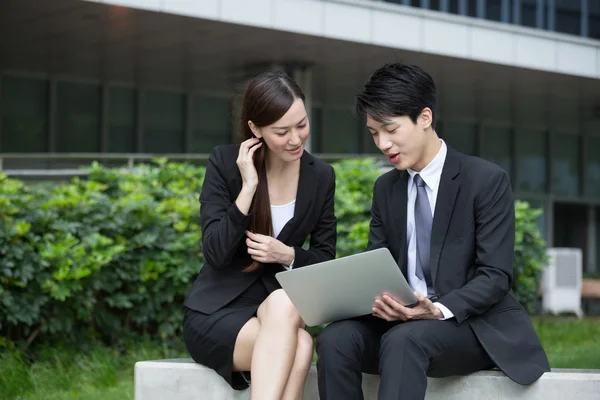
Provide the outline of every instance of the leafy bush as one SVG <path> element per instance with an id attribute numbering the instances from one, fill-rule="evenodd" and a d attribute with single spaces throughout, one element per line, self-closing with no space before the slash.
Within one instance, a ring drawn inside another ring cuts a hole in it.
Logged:
<path id="1" fill-rule="evenodd" d="M 203 263 L 198 210 L 198 196 L 204 175 L 204 167 L 158 160 L 156 165 L 140 165 L 133 174 L 92 164 L 87 179 L 74 179 L 67 184 L 45 185 L 24 184 L 0 174 L 0 348 L 6 339 L 26 344 L 50 344 L 61 341 L 88 343 L 98 340 L 113 343 L 124 337 L 143 334 L 161 338 L 173 338 L 179 336 L 183 314 L 182 301 Z M 343 161 L 334 164 L 337 178 L 336 197 L 336 213 L 338 217 L 338 258 L 364 250 L 367 244 L 373 183 L 380 174 L 373 159 Z M 545 261 L 545 246 L 534 223 L 539 211 L 531 210 L 526 203 L 516 202 L 517 236 L 515 256 L 515 292 L 526 307 L 534 300 L 542 266 Z"/>
<path id="2" fill-rule="evenodd" d="M 516 225 L 515 236 L 515 252 L 513 265 L 514 271 L 513 290 L 523 307 L 529 312 L 533 312 L 538 295 L 538 290 L 542 276 L 543 268 L 548 262 L 548 257 L 546 249 L 546 244 L 542 237 L 537 225 L 537 219 L 542 213 L 542 209 L 534 209 L 530 207 L 529 203 L 522 201 L 515 201 L 515 221 Z"/>
<path id="3" fill-rule="evenodd" d="M 345 160 L 334 164 L 336 179 L 335 209 L 338 220 L 337 257 L 350 255 L 366 249 L 368 237 L 372 191 L 375 180 L 381 175 L 375 164 L 375 160 L 370 158 L 362 159 Z"/>
<path id="4" fill-rule="evenodd" d="M 75 340 L 100 339 L 110 341 L 133 332 L 143 332 L 162 337 L 175 335 L 182 321 L 181 297 L 202 265 L 197 197 L 203 177 L 203 169 L 183 164 L 166 164 L 163 160 L 158 167 L 141 166 L 134 175 L 93 165 L 87 180 L 74 179 L 70 184 L 47 187 L 26 186 L 21 182 L 0 176 L 0 283 L 0 333 L 10 339 L 27 339 L 30 343 L 37 337 Z"/>

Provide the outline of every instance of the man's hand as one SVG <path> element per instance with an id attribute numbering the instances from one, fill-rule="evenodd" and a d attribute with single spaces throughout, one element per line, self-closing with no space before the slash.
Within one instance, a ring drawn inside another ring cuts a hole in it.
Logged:
<path id="1" fill-rule="evenodd" d="M 398 321 L 423 320 L 427 319 L 431 320 L 443 318 L 443 312 L 427 298 L 419 292 L 414 293 L 418 300 L 418 304 L 411 308 L 402 305 L 388 293 L 384 293 L 382 297 L 377 297 L 373 306 L 373 315 L 388 321 Z"/>
<path id="2" fill-rule="evenodd" d="M 250 254 L 252 259 L 261 263 L 278 263 L 288 265 L 294 260 L 295 252 L 293 248 L 270 236 L 252 233 L 253 232 L 246 231 L 247 238 L 246 243 L 248 247 L 248 254 Z"/>

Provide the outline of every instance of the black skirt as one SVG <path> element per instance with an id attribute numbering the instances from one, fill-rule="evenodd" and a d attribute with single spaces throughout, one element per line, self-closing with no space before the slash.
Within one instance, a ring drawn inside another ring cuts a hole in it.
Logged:
<path id="1" fill-rule="evenodd" d="M 206 314 L 186 308 L 183 323 L 183 334 L 186 347 L 193 360 L 216 371 L 219 375 L 223 377 L 233 389 L 240 390 L 247 388 L 248 384 L 240 372 L 233 370 L 233 355 L 235 343 L 240 330 L 251 318 L 256 316 L 257 309 L 270 293 L 261 279 L 257 279 L 251 286 L 238 297 L 226 306 L 211 314 Z"/>

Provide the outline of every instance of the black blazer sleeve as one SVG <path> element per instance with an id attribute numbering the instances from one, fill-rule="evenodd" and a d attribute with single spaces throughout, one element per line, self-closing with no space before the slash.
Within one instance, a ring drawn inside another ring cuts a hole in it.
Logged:
<path id="1" fill-rule="evenodd" d="M 476 254 L 475 261 L 476 273 L 473 279 L 463 286 L 448 293 L 440 298 L 439 302 L 452 311 L 458 323 L 462 323 L 468 316 L 480 315 L 493 305 L 500 301 L 511 289 L 513 276 L 514 238 L 515 225 L 514 218 L 514 205 L 508 175 L 503 171 L 498 171 L 491 175 L 487 183 L 479 189 L 475 205 L 475 234 Z"/>
<path id="2" fill-rule="evenodd" d="M 310 245 L 308 251 L 299 246 L 294 246 L 295 256 L 293 268 L 300 267 L 334 259 L 336 255 L 337 223 L 334 204 L 336 179 L 334 170 L 331 166 L 327 194 L 318 222 L 310 234 Z"/>
<path id="3" fill-rule="evenodd" d="M 225 164 L 221 150 L 217 146 L 210 155 L 200 197 L 200 211 L 202 235 L 203 252 L 206 262 L 214 268 L 224 268 L 232 264 L 230 262 L 235 253 L 237 247 L 244 236 L 250 222 L 250 217 L 242 213 L 237 206 L 229 189 L 225 177 Z"/>
<path id="4" fill-rule="evenodd" d="M 371 217 L 368 241 L 367 250 L 374 250 L 380 248 L 387 248 L 388 246 L 387 242 L 383 223 L 381 215 L 379 210 L 379 206 L 377 202 L 380 197 L 377 192 L 378 187 L 379 179 L 375 183 L 373 189 L 373 198 L 371 210 Z"/>

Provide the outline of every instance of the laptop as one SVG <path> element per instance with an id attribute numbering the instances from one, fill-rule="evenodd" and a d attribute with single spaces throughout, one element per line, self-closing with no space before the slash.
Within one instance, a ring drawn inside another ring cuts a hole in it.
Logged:
<path id="1" fill-rule="evenodd" d="M 339 320 L 372 314 L 372 308 L 376 296 L 381 296 L 384 291 L 393 295 L 402 305 L 411 306 L 418 302 L 413 291 L 387 248 L 378 249 L 277 273 L 275 277 L 294 305 L 307 326 L 314 326 Z"/>

